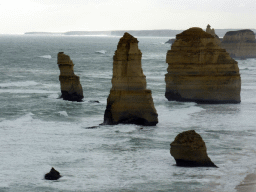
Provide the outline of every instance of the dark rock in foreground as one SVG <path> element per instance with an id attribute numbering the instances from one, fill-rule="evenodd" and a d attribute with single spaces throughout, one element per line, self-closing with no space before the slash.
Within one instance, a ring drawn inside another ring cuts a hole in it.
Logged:
<path id="1" fill-rule="evenodd" d="M 171 155 L 175 158 L 176 164 L 177 166 L 188 167 L 217 167 L 211 160 L 208 156 L 206 147 L 205 143 L 200 135 L 195 132 L 194 130 L 189 130 L 191 131 L 186 131 L 181 133 L 177 135 L 175 139 L 170 145 L 171 146 L 170 151 Z"/>
<path id="2" fill-rule="evenodd" d="M 61 176 L 59 172 L 52 167 L 52 168 L 49 173 L 45 174 L 45 177 L 43 177 L 47 180 L 58 180 Z"/>

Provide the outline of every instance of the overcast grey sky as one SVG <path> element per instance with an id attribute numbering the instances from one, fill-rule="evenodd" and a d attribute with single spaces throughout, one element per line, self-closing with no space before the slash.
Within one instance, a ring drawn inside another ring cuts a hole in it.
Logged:
<path id="1" fill-rule="evenodd" d="M 187 29 L 191 27 L 198 27 L 205 28 L 208 23 L 215 29 L 228 28 L 256 28 L 256 0 L 0 0 L 0 34 L 20 34 L 33 31 L 40 32 L 63 32 L 70 31 L 103 30 L 136 30 L 159 29 Z"/>

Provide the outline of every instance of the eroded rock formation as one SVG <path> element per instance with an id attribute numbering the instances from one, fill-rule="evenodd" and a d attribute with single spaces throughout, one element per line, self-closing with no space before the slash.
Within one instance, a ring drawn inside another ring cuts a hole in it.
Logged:
<path id="1" fill-rule="evenodd" d="M 217 44 L 220 45 L 221 41 L 219 37 L 215 34 L 215 31 L 213 27 L 211 30 L 211 27 L 208 23 L 206 30 L 206 32 L 212 35 L 215 39 Z"/>
<path id="2" fill-rule="evenodd" d="M 170 145 L 170 152 L 171 154 L 174 158 L 177 166 L 192 167 L 217 167 L 211 160 L 208 156 L 206 147 L 205 143 L 200 135 L 195 132 L 194 130 L 189 130 L 191 131 L 186 131 L 181 133 L 177 135 L 175 139 Z"/>
<path id="3" fill-rule="evenodd" d="M 222 42 L 221 43 L 221 47 L 227 50 L 231 57 L 236 58 L 244 59 L 247 58 L 256 58 L 256 43 L 255 36 L 254 32 L 248 29 L 245 30 L 233 31 L 231 31 L 227 32 L 223 38 Z"/>
<path id="4" fill-rule="evenodd" d="M 217 44 L 213 36 L 205 32 L 200 28 L 190 28 L 176 36 L 176 41 L 172 44 L 171 49 L 167 53 L 166 61 L 168 64 L 167 74 L 165 75 L 166 87 L 166 91 L 165 95 L 168 100 L 185 101 L 191 101 L 199 103 L 240 103 L 241 80 L 238 65 L 236 61 L 230 57 L 228 53 Z"/>
<path id="5" fill-rule="evenodd" d="M 59 172 L 52 167 L 52 168 L 49 173 L 45 174 L 45 179 L 48 180 L 58 180 L 61 176 Z"/>
<path id="6" fill-rule="evenodd" d="M 82 87 L 80 83 L 79 77 L 74 74 L 73 66 L 75 65 L 73 63 L 69 56 L 64 54 L 63 52 L 59 52 L 58 55 L 58 59 L 57 63 L 59 67 L 60 71 L 60 75 L 59 77 L 61 88 L 61 94 L 62 92 L 61 98 L 65 99 L 63 100 L 76 101 L 82 101 L 83 97 L 83 92 Z"/>
<path id="7" fill-rule="evenodd" d="M 107 100 L 107 105 L 104 116 L 104 124 L 115 124 L 122 123 L 127 124 L 150 125 L 156 125 L 158 122 L 158 115 L 154 106 L 152 97 L 151 90 L 146 89 L 146 78 L 142 71 L 141 60 L 142 54 L 138 47 L 138 40 L 129 34 L 125 33 L 118 43 L 117 49 L 113 58 L 113 67 L 112 88 L 110 92 L 109 96 Z"/>

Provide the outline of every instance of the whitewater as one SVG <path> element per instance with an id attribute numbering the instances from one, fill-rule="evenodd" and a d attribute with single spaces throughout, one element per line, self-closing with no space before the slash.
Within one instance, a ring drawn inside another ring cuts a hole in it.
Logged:
<path id="1" fill-rule="evenodd" d="M 256 145 L 256 59 L 238 60 L 242 81 L 241 104 L 202 104 L 168 101 L 165 97 L 165 84 L 164 77 L 167 72 L 166 53 L 170 48 L 170 44 L 163 44 L 169 39 L 161 37 L 137 37 L 142 54 L 142 66 L 147 82 L 147 88 L 151 90 L 155 106 L 158 113 L 159 123 L 155 126 L 150 127 L 134 125 L 111 125 L 98 126 L 102 122 L 111 85 L 113 58 L 120 37 L 110 36 L 50 36 L 28 35 L 1 35 L 0 40 L 0 139 L 0 192 L 51 191 L 57 192 L 89 191 L 217 191 L 234 192 L 235 188 L 244 178 L 248 173 L 255 173 Z M 184 168 L 175 166 L 175 160 L 170 154 L 170 144 L 178 133 L 192 129 L 201 135 L 206 144 L 209 157 L 220 168 Z M 57 64 L 57 52 L 65 52 L 73 61 L 75 74 L 79 76 L 84 93 L 83 102 L 71 102 L 58 99 L 60 95 L 59 70 Z M 44 179 L 44 174 L 50 171 L 52 166 L 63 176 L 57 181 L 48 181 Z"/>

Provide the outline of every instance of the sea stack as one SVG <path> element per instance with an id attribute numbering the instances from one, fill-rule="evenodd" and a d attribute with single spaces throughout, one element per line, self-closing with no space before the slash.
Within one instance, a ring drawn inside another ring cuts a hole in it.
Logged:
<path id="1" fill-rule="evenodd" d="M 45 174 L 45 177 L 43 177 L 47 180 L 58 180 L 61 176 L 59 172 L 52 167 L 52 168 L 49 173 Z"/>
<path id="2" fill-rule="evenodd" d="M 211 160 L 208 156 L 206 147 L 205 143 L 200 135 L 195 132 L 194 130 L 189 130 L 191 131 L 186 131 L 181 133 L 177 135 L 175 139 L 170 145 L 170 152 L 173 157 L 174 157 L 177 166 L 190 167 L 217 167 Z"/>
<path id="3" fill-rule="evenodd" d="M 215 31 L 213 27 L 211 30 L 211 27 L 208 23 L 206 30 L 206 32 L 212 35 L 215 39 L 217 44 L 220 45 L 221 43 L 220 39 L 215 33 Z"/>
<path id="4" fill-rule="evenodd" d="M 166 87 L 166 91 L 165 95 L 168 100 L 184 101 L 188 101 L 200 103 L 240 103 L 241 80 L 239 72 L 238 63 L 230 57 L 226 50 L 220 47 L 213 36 L 199 28 L 194 27 L 182 32 L 176 36 L 176 41 L 172 44 L 171 49 L 167 53 L 166 61 L 168 64 L 167 74 L 165 75 Z"/>
<path id="5" fill-rule="evenodd" d="M 117 46 L 117 49 L 113 58 L 113 68 L 112 87 L 109 95 L 107 101 L 107 105 L 104 116 L 104 120 L 103 124 L 108 125 L 112 125 L 121 123 L 126 124 L 135 124 L 140 125 L 153 126 L 158 123 L 158 115 L 154 106 L 152 97 L 151 90 L 146 89 L 146 78 L 144 74 L 142 69 L 141 62 L 142 53 L 138 48 L 138 40 L 132 36 L 128 33 L 124 33 Z"/>
<path id="6" fill-rule="evenodd" d="M 82 87 L 80 83 L 79 77 L 74 74 L 73 66 L 75 65 L 73 63 L 69 56 L 64 54 L 63 52 L 59 52 L 58 55 L 58 59 L 57 63 L 59 67 L 60 71 L 60 75 L 59 77 L 61 88 L 61 94 L 62 92 L 61 98 L 63 98 L 65 100 L 74 101 L 78 101 L 78 102 L 82 101 L 83 97 L 83 92 Z"/>
<path id="7" fill-rule="evenodd" d="M 221 47 L 227 50 L 227 51 L 233 59 L 234 58 L 241 59 L 252 58 L 256 58 L 256 43 L 254 31 L 247 29 L 246 30 L 232 31 L 227 32 L 223 38 L 222 42 L 221 43 Z"/>

